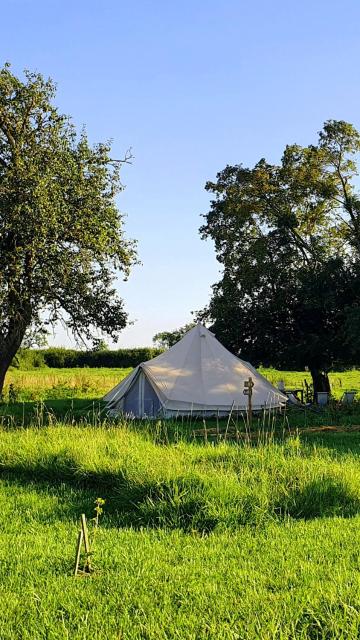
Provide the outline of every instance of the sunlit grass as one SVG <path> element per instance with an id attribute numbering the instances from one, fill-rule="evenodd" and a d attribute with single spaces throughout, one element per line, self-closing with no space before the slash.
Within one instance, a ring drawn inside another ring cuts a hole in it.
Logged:
<path id="1" fill-rule="evenodd" d="M 69 398 L 98 398 L 104 395 L 124 378 L 130 372 L 132 368 L 124 369 L 100 368 L 96 369 L 85 368 L 63 369 L 52 369 L 48 368 L 25 371 L 11 368 L 7 374 L 5 382 L 4 397 L 8 397 L 10 383 L 14 386 L 16 396 L 19 401 L 26 401 Z"/>
<path id="2" fill-rule="evenodd" d="M 47 368 L 34 369 L 26 371 L 12 368 L 7 374 L 5 383 L 4 396 L 8 398 L 9 384 L 13 385 L 19 401 L 27 401 L 68 398 L 99 398 L 103 396 L 124 378 L 132 369 L 92 368 L 54 369 Z M 339 400 L 345 390 L 354 389 L 360 393 L 360 370 L 351 370 L 347 371 L 330 373 L 330 378 L 333 396 Z M 285 382 L 286 387 L 295 388 L 302 388 L 305 379 L 311 384 L 311 375 L 307 372 L 280 371 L 273 369 L 260 368 L 259 371 L 276 387 L 280 379 Z"/>
<path id="3" fill-rule="evenodd" d="M 330 372 L 329 376 L 332 394 L 336 399 L 340 399 L 346 390 L 356 390 L 359 394 L 360 390 L 360 370 L 354 369 L 348 371 L 338 372 Z M 274 385 L 276 386 L 280 380 L 283 380 L 286 388 L 302 388 L 304 385 L 304 380 L 306 380 L 308 384 L 311 384 L 311 376 L 309 372 L 280 371 L 272 368 L 264 368 L 260 367 L 259 371 Z"/>

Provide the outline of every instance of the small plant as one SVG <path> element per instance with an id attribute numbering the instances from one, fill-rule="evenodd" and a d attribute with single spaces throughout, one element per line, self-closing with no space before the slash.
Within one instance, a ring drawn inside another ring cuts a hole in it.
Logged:
<path id="1" fill-rule="evenodd" d="M 92 522 L 94 523 L 93 534 L 93 541 L 94 539 L 95 533 L 99 526 L 99 520 L 100 516 L 103 512 L 103 507 L 106 501 L 102 498 L 97 498 L 95 501 L 95 507 L 94 509 L 95 513 L 95 517 L 92 518 Z"/>
<path id="2" fill-rule="evenodd" d="M 81 519 L 81 529 L 79 532 L 76 551 L 75 566 L 74 576 L 83 575 L 90 575 L 93 571 L 92 562 L 91 562 L 93 554 L 93 548 L 96 532 L 99 526 L 99 518 L 103 511 L 103 505 L 105 504 L 105 500 L 101 498 L 97 498 L 95 501 L 95 515 L 92 519 L 93 525 L 93 530 L 91 540 L 88 531 L 85 514 L 82 514 Z M 79 568 L 81 557 L 81 551 L 84 544 L 85 559 L 82 571 Z"/>
<path id="3" fill-rule="evenodd" d="M 9 403 L 12 404 L 16 403 L 18 399 L 18 394 L 19 396 L 18 390 L 13 383 L 10 383 L 9 388 L 8 394 L 9 398 Z"/>

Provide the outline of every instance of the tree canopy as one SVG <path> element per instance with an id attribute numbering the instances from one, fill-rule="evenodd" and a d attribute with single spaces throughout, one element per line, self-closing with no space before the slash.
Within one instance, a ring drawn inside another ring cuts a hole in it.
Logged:
<path id="1" fill-rule="evenodd" d="M 358 266 L 360 262 L 360 200 L 353 183 L 357 173 L 356 156 L 360 149 L 360 136 L 352 125 L 342 121 L 327 121 L 320 133 L 317 144 L 304 147 L 297 145 L 286 146 L 280 165 L 270 164 L 263 158 L 252 168 L 228 166 L 217 175 L 217 182 L 207 182 L 206 188 L 214 197 L 201 230 L 202 237 L 214 239 L 217 257 L 223 268 L 222 278 L 213 288 L 213 295 L 209 305 L 202 315 L 212 321 L 216 333 L 231 350 L 254 362 L 292 368 L 308 366 L 321 387 L 321 370 L 325 373 L 322 383 L 326 385 L 326 371 L 337 362 L 348 363 L 358 356 L 353 341 L 349 339 L 349 317 L 355 318 L 359 304 L 359 289 Z"/>
<path id="2" fill-rule="evenodd" d="M 170 331 L 165 331 L 157 333 L 153 337 L 153 342 L 155 346 L 159 348 L 166 349 L 170 348 L 176 344 L 183 336 L 195 326 L 195 322 L 191 322 L 177 329 Z"/>
<path id="3" fill-rule="evenodd" d="M 23 79 L 16 77 L 7 64 L 0 73 L 0 392 L 6 370 L 30 327 L 44 328 L 44 322 L 53 323 L 60 320 L 77 336 L 92 338 L 94 327 L 116 339 L 120 330 L 126 326 L 127 318 L 122 299 L 117 295 L 114 279 L 121 272 L 126 279 L 136 258 L 134 243 L 124 238 L 123 219 L 116 205 L 116 196 L 122 188 L 119 173 L 121 161 L 112 159 L 108 142 L 90 146 L 84 130 L 78 135 L 69 118 L 61 114 L 54 104 L 55 84 L 36 73 L 26 72 Z"/>

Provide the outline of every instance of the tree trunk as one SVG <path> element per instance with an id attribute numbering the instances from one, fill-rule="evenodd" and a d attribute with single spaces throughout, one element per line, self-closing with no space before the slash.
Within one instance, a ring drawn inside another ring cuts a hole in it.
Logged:
<path id="1" fill-rule="evenodd" d="M 25 328 L 21 327 L 17 327 L 15 331 L 7 336 L 5 340 L 1 342 L 0 353 L 0 398 L 1 398 L 3 390 L 5 378 L 7 372 L 17 352 L 21 345 L 25 332 Z"/>
<path id="2" fill-rule="evenodd" d="M 314 400 L 317 401 L 317 392 L 328 392 L 330 395 L 330 383 L 328 373 L 319 369 L 315 368 L 311 368 L 310 371 L 312 377 L 314 394 Z"/>
<path id="3" fill-rule="evenodd" d="M 0 400 L 1 400 L 4 384 L 6 374 L 9 367 L 12 361 L 12 358 L 9 359 L 8 357 L 3 354 L 0 354 Z"/>

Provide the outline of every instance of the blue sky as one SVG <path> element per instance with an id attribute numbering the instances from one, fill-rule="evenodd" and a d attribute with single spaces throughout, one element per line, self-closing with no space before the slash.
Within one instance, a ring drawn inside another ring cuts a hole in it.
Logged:
<path id="1" fill-rule="evenodd" d="M 127 283 L 119 282 L 119 289 L 134 324 L 120 335 L 119 346 L 150 345 L 154 332 L 176 328 L 191 319 L 190 312 L 206 305 L 213 284 L 220 276 L 211 242 L 200 241 L 198 229 L 209 206 L 209 198 L 203 186 L 228 163 L 254 164 L 261 156 L 277 163 L 287 142 L 312 143 L 324 121 L 331 118 L 348 120 L 360 128 L 360 63 L 360 4 L 358 0 L 268 1 L 249 2 L 224 0 L 134 1 L 3 0 L 0 29 L 0 64 L 8 60 L 17 74 L 26 68 L 50 75 L 58 84 L 57 104 L 62 111 L 72 116 L 78 128 L 85 124 L 91 141 L 113 139 L 114 157 L 122 157 L 128 147 L 133 147 L 134 162 L 122 171 L 126 190 L 119 198 L 119 208 L 127 214 L 126 226 L 127 236 L 137 239 L 142 266 L 136 267 Z M 60 328 L 52 342 L 68 345 L 70 339 Z"/>

